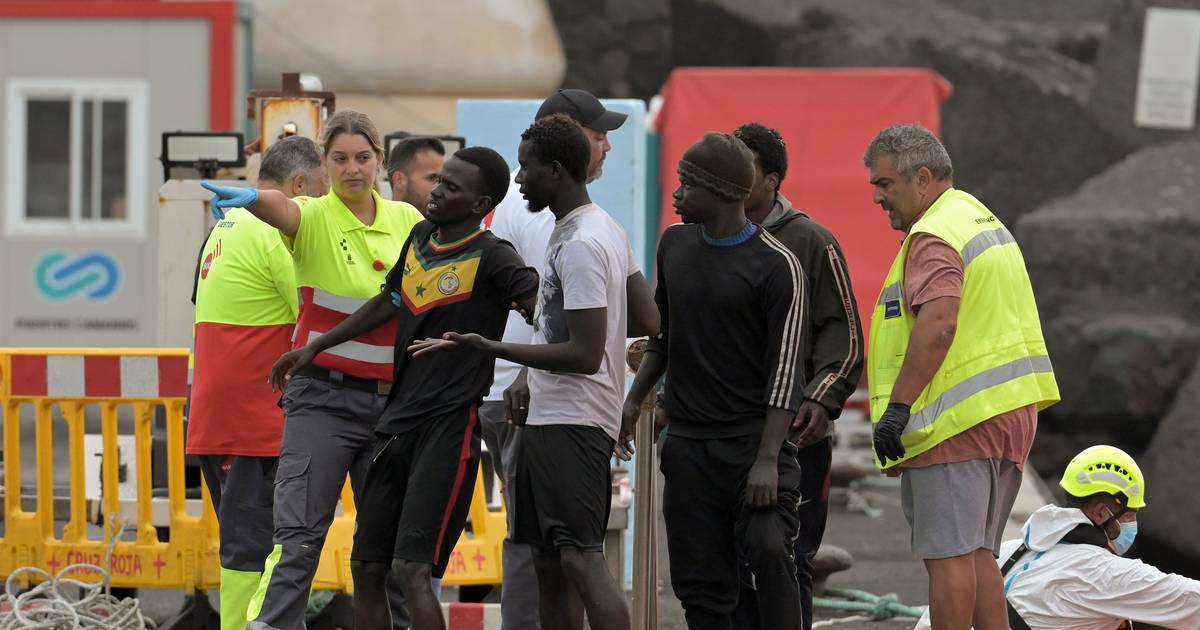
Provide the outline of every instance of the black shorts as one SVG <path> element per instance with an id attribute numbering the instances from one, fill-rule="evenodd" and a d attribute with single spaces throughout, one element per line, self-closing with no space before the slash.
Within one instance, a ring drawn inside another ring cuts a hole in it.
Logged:
<path id="1" fill-rule="evenodd" d="M 522 427 L 517 447 L 513 491 L 515 507 L 512 540 L 546 552 L 566 548 L 589 552 L 602 552 L 611 500 L 610 463 L 615 442 L 604 430 L 594 427 L 570 425 L 546 425 Z"/>
<path id="2" fill-rule="evenodd" d="M 351 560 L 371 562 L 389 562 L 398 559 L 432 564 L 434 577 L 442 577 L 450 555 L 465 526 L 478 471 L 481 435 L 475 405 L 425 422 L 397 435 L 381 434 L 366 476 L 358 507 Z"/>

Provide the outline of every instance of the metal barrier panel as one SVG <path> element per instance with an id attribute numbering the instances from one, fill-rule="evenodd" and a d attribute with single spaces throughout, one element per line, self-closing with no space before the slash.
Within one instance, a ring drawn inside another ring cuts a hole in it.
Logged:
<path id="1" fill-rule="evenodd" d="M 199 516 L 190 515 L 186 507 L 184 468 L 184 412 L 187 394 L 188 349 L 0 349 L 0 410 L 3 414 L 4 492 L 4 535 L 0 540 L 0 579 L 27 565 L 55 573 L 74 563 L 104 564 L 106 549 L 113 531 L 110 515 L 121 515 L 126 532 L 116 544 L 112 558 L 112 585 L 118 587 L 181 588 L 191 592 L 219 587 L 219 543 L 217 523 L 205 484 L 201 483 Z M 505 512 L 488 509 L 481 472 L 470 509 L 471 532 L 461 536 L 444 580 L 448 585 L 501 583 L 501 544 L 507 533 Z M 356 511 L 348 482 L 342 492 L 342 512 L 331 525 L 313 588 L 352 592 L 350 557 Z M 101 500 L 92 506 L 85 495 L 85 416 L 88 408 L 98 409 L 102 437 Z M 119 495 L 119 412 L 126 409 L 132 414 L 136 497 L 132 510 Z M 53 454 L 56 430 L 65 430 L 69 465 L 66 527 L 56 533 Z M 156 518 L 152 457 L 155 417 L 165 417 L 167 485 L 166 518 Z M 21 407 L 32 408 L 34 423 L 34 453 L 22 453 Z M 36 465 L 32 507 L 22 492 L 22 457 L 34 457 Z M 159 526 L 166 530 L 166 540 L 160 540 Z M 87 578 L 82 570 L 72 577 Z M 55 421 L 55 408 L 63 419 Z"/>

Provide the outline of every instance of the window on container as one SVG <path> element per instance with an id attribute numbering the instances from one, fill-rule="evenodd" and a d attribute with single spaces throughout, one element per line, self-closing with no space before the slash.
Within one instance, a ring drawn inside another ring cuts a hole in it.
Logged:
<path id="1" fill-rule="evenodd" d="M 128 194 L 128 169 L 129 103 L 120 99 L 64 96 L 60 97 L 31 97 L 26 100 L 25 151 L 25 217 L 35 219 L 78 219 L 84 221 L 124 220 L 130 217 Z M 78 212 L 73 212 L 73 197 L 77 199 Z"/>
<path id="2" fill-rule="evenodd" d="M 94 233 L 121 234 L 142 232 L 145 228 L 146 93 L 144 84 L 132 81 L 91 81 L 67 79 L 12 79 L 7 82 L 9 112 L 8 146 L 0 146 L 5 158 L 0 168 L 14 185 L 4 187 L 5 231 L 9 234 L 21 233 L 90 235 Z"/>
<path id="3" fill-rule="evenodd" d="M 70 218 L 71 101 L 67 99 L 29 99 L 26 104 L 26 152 L 25 202 L 26 216 L 32 218 Z"/>
<path id="4" fill-rule="evenodd" d="M 124 219 L 128 217 L 127 198 L 127 103 L 119 100 L 104 100 L 84 99 L 80 101 L 82 110 L 81 119 L 81 217 L 85 220 Z"/>

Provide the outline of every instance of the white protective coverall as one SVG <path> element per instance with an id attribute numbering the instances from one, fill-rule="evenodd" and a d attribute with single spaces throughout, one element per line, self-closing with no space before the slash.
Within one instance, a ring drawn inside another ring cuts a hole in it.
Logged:
<path id="1" fill-rule="evenodd" d="M 1107 549 L 1088 544 L 1060 543 L 1061 539 L 1078 525 L 1091 523 L 1080 509 L 1046 505 L 1032 514 L 1023 527 L 1025 545 L 1030 548 L 1003 579 L 1008 600 L 1032 630 L 1115 630 L 1125 619 L 1179 630 L 1200 628 L 1200 582 L 1174 574 L 1165 573 L 1139 560 L 1118 556 Z M 1002 544 L 998 562 L 1001 566 L 1020 545 L 1020 540 L 1009 540 Z M 931 628 L 927 612 L 913 630 L 926 630 Z"/>

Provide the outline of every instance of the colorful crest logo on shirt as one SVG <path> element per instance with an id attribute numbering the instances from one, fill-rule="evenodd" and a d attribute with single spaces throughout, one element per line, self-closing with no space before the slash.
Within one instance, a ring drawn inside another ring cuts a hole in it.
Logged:
<path id="1" fill-rule="evenodd" d="M 416 315 L 431 309 L 470 298 L 481 258 L 481 251 L 475 250 L 453 258 L 439 261 L 428 261 L 418 247 L 410 247 L 407 252 L 401 286 L 403 299 L 412 314 Z"/>
<path id="2" fill-rule="evenodd" d="M 439 277 L 437 286 L 440 293 L 447 296 L 455 294 L 460 286 L 460 281 L 458 276 L 452 271 L 447 271 Z"/>

